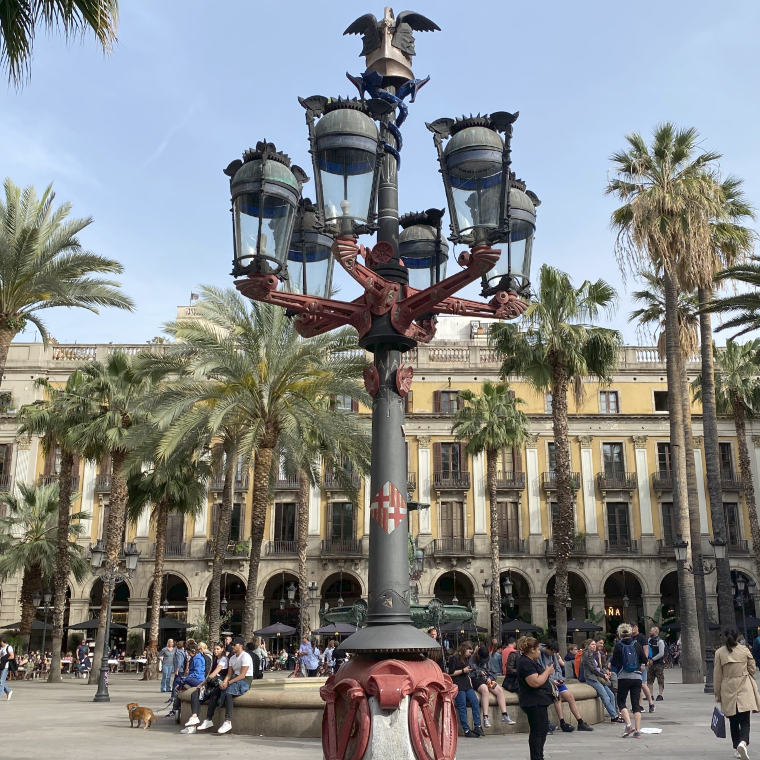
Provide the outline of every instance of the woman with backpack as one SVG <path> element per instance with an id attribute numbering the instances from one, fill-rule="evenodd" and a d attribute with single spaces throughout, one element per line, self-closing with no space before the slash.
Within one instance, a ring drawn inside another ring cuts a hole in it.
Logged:
<path id="1" fill-rule="evenodd" d="M 642 709 L 640 702 L 642 683 L 642 674 L 647 662 L 647 657 L 641 645 L 632 638 L 632 627 L 626 623 L 622 623 L 618 628 L 619 641 L 614 646 L 611 662 L 611 666 L 618 675 L 617 705 L 621 715 L 625 722 L 624 738 L 632 734 L 634 738 L 640 738 L 641 718 Z M 626 699 L 630 693 L 631 709 L 633 713 L 633 724 L 626 705 Z"/>
<path id="2" fill-rule="evenodd" d="M 615 704 L 615 698 L 610 688 L 604 682 L 608 680 L 606 671 L 601 670 L 597 656 L 597 643 L 592 639 L 587 639 L 584 643 L 581 664 L 583 680 L 597 692 L 604 706 L 614 723 L 621 723 L 625 720 L 619 716 Z"/>
<path id="3" fill-rule="evenodd" d="M 760 694 L 754 677 L 756 666 L 754 658 L 749 649 L 738 645 L 739 634 L 737 628 L 729 626 L 724 630 L 725 644 L 715 653 L 714 676 L 714 687 L 715 701 L 721 705 L 721 711 L 729 720 L 732 743 L 738 757 L 742 760 L 748 760 L 748 750 L 750 727 L 750 716 L 752 712 L 760 712 Z"/>

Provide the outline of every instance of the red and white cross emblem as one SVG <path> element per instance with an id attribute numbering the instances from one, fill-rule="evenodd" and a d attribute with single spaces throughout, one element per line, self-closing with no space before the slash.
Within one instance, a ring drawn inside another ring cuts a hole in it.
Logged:
<path id="1" fill-rule="evenodd" d="M 370 509 L 372 519 L 388 534 L 401 524 L 407 514 L 406 502 L 401 494 L 392 483 L 386 482 L 373 499 Z"/>

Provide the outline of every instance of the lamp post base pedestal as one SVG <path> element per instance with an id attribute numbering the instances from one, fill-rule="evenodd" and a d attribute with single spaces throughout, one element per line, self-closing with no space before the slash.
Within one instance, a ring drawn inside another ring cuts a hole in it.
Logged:
<path id="1" fill-rule="evenodd" d="M 102 665 L 99 675 L 98 686 L 96 694 L 93 699 L 94 702 L 110 702 L 110 698 L 108 690 L 108 665 L 106 664 L 104 669 Z"/>
<path id="2" fill-rule="evenodd" d="M 704 693 L 709 694 L 714 694 L 714 649 L 709 645 L 705 650 L 705 664 L 706 672 Z"/>
<path id="3" fill-rule="evenodd" d="M 454 760 L 457 743 L 457 720 L 453 700 L 458 690 L 448 674 L 443 673 L 434 661 L 425 659 L 403 660 L 388 659 L 380 660 L 365 656 L 356 656 L 344 664 L 319 691 L 325 704 L 322 727 L 322 743 L 325 760 L 387 760 L 391 758 L 403 760 Z"/>

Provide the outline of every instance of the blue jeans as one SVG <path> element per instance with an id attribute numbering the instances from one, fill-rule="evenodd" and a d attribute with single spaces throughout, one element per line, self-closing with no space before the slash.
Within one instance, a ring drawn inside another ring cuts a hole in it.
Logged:
<path id="1" fill-rule="evenodd" d="M 162 671 L 161 692 L 170 692 L 172 687 L 172 678 L 174 669 L 173 665 L 163 666 Z"/>
<path id="2" fill-rule="evenodd" d="M 596 690 L 602 701 L 609 715 L 613 718 L 617 716 L 617 710 L 615 704 L 615 698 L 613 693 L 610 688 L 600 682 L 587 679 L 586 683 Z"/>
<path id="3" fill-rule="evenodd" d="M 0 697 L 4 693 L 10 693 L 11 689 L 6 685 L 6 681 L 9 671 L 9 667 L 7 663 L 0 674 Z"/>
<path id="4" fill-rule="evenodd" d="M 467 702 L 469 702 L 472 712 L 475 727 L 481 727 L 481 717 L 479 699 L 476 691 L 472 688 L 465 691 L 460 690 L 455 698 L 455 701 L 459 715 L 461 725 L 466 734 L 470 729 L 467 722 Z"/>

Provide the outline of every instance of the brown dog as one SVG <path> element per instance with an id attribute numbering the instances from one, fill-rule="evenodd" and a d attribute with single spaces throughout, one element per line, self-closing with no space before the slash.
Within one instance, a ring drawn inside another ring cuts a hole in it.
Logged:
<path id="1" fill-rule="evenodd" d="M 129 703 L 127 706 L 130 722 L 130 726 L 134 728 L 134 721 L 137 720 L 137 727 L 140 728 L 140 721 L 144 721 L 144 729 L 150 728 L 151 724 L 156 722 L 157 718 L 150 708 L 145 707 L 141 707 L 136 703 Z"/>

